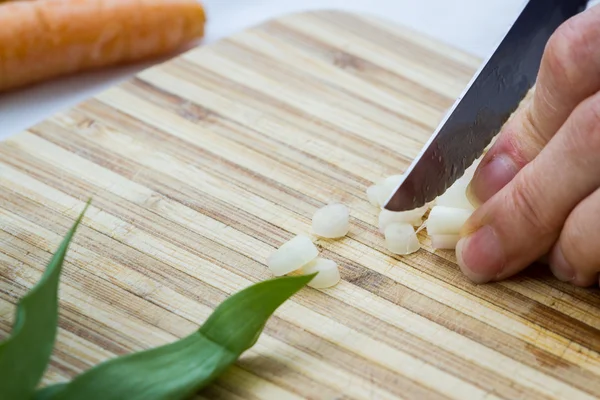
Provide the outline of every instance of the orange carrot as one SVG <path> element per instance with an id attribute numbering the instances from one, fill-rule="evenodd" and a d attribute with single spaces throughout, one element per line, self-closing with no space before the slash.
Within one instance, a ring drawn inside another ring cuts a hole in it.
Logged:
<path id="1" fill-rule="evenodd" d="M 121 64 L 166 54 L 195 39 L 204 36 L 205 11 L 197 0 L 46 0 L 38 1 L 0 3 L 0 92 L 6 90 L 38 82 L 62 75 L 113 65 Z"/>

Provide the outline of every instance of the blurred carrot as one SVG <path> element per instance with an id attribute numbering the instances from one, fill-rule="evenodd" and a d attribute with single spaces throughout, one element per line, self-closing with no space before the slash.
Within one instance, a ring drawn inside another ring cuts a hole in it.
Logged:
<path id="1" fill-rule="evenodd" d="M 121 64 L 168 53 L 204 34 L 205 15 L 203 7 L 197 0 L 47 0 L 43 1 L 8 2 L 0 4 L 0 92 L 67 74 L 112 65 Z"/>

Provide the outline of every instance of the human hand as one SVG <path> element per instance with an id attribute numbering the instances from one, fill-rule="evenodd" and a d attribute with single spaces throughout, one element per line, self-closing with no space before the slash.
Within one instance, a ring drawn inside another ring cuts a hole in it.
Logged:
<path id="1" fill-rule="evenodd" d="M 463 272 L 472 280 L 479 283 L 504 279 L 520 271 L 545 254 L 549 254 L 550 268 L 557 278 L 583 287 L 597 283 L 600 270 L 600 5 L 593 7 L 564 23 L 554 34 L 546 47 L 533 97 L 507 122 L 494 145 L 483 159 L 474 176 L 469 191 L 470 197 L 483 203 L 466 223 L 456 249 L 458 262 Z"/>

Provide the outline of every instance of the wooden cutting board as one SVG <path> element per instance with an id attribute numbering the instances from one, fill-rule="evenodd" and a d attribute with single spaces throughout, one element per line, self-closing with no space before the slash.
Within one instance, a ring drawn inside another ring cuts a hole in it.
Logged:
<path id="1" fill-rule="evenodd" d="M 318 291 L 308 287 L 279 309 L 258 342 L 231 370 L 199 396 L 226 399 L 391 399 L 592 398 L 600 394 L 600 298 L 597 290 L 578 289 L 554 280 L 543 267 L 504 282 L 475 287 L 460 274 L 451 251 L 432 251 L 423 235 L 424 249 L 405 258 L 388 254 L 376 226 L 378 210 L 368 204 L 364 190 L 372 182 L 405 169 L 479 65 L 478 59 L 386 22 L 340 12 L 312 12 L 278 19 L 141 73 L 136 78 L 57 115 L 0 145 L 0 337 L 8 336 L 15 302 L 37 281 L 48 259 L 91 195 L 94 202 L 74 240 L 62 279 L 60 333 L 45 383 L 66 380 L 108 358 L 168 342 L 192 332 L 227 295 L 270 276 L 264 262 L 269 253 L 296 234 L 309 234 L 312 212 L 330 201 L 348 204 L 353 218 L 350 234 L 340 241 L 316 240 L 322 255 L 339 262 L 343 281 L 334 288 Z"/>

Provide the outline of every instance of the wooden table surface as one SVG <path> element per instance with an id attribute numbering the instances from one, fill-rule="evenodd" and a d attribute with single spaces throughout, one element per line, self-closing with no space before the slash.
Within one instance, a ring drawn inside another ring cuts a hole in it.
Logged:
<path id="1" fill-rule="evenodd" d="M 90 195 L 94 201 L 70 249 L 60 289 L 61 311 L 59 338 L 44 383 L 66 380 L 108 358 L 168 342 L 192 332 L 226 296 L 270 276 L 264 261 L 273 250 L 296 234 L 310 234 L 310 219 L 315 210 L 331 201 L 346 203 L 351 209 L 350 235 L 338 241 L 315 239 L 322 255 L 339 263 L 343 280 L 334 289 L 305 289 L 280 308 L 257 343 L 233 368 L 199 396 L 226 399 L 387 399 L 594 398 L 600 394 L 600 298 L 597 290 L 575 288 L 554 279 L 544 268 L 535 268 L 506 282 L 477 286 L 465 279 L 456 266 L 453 251 L 432 251 L 425 235 L 423 250 L 403 258 L 386 252 L 376 226 L 378 210 L 368 204 L 364 191 L 374 181 L 405 170 L 479 65 L 480 60 L 399 27 L 364 16 L 322 11 L 283 17 L 207 47 L 196 49 L 45 121 L 0 145 L 0 338 L 9 335 L 15 304 L 38 279 L 46 263 Z"/>

